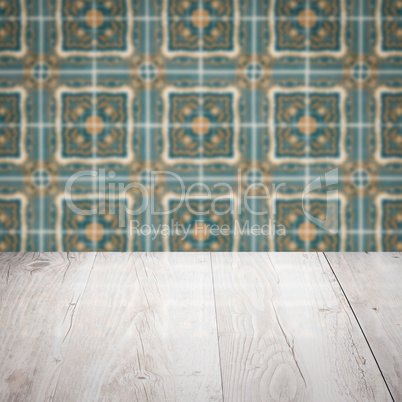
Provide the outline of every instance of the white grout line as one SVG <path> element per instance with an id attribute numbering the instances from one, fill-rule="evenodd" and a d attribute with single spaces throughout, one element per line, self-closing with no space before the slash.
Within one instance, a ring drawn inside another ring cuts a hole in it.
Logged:
<path id="1" fill-rule="evenodd" d="M 39 19 L 39 59 L 40 67 L 39 72 L 40 76 L 39 85 L 39 97 L 38 104 L 39 112 L 39 120 L 38 124 L 39 132 L 39 165 L 40 169 L 44 169 L 44 131 L 43 122 L 44 118 L 43 107 L 44 100 L 43 99 L 43 83 L 42 79 L 43 73 L 44 51 L 44 43 L 45 39 L 44 32 L 44 21 L 41 19 Z M 44 247 L 44 236 L 42 233 L 44 229 L 45 212 L 44 203 L 45 196 L 43 184 L 40 188 L 40 198 L 39 221 L 39 251 L 46 251 Z M 46 0 L 39 0 L 39 13 L 41 18 L 43 15 L 43 2 Z"/>
<path id="2" fill-rule="evenodd" d="M 359 93 L 358 110 L 359 115 L 358 120 L 360 125 L 358 135 L 358 161 L 360 169 L 364 168 L 363 167 L 363 145 L 364 147 L 363 138 L 364 133 L 362 125 L 363 121 L 363 87 L 361 77 L 361 64 L 364 60 L 364 46 L 363 42 L 364 28 L 363 21 L 360 17 L 359 22 L 359 57 L 358 57 L 360 64 L 359 69 L 360 75 L 359 73 L 358 89 Z M 364 195 L 363 188 L 359 185 L 359 200 L 358 223 L 359 230 L 362 231 L 364 230 Z M 359 235 L 359 251 L 363 251 L 363 244 L 364 240 L 362 235 Z M 359 12 L 360 16 L 363 15 L 363 0 L 359 0 Z M 362 179 L 362 176 L 360 172 L 359 178 Z"/>
<path id="3" fill-rule="evenodd" d="M 297 76 L 302 77 L 305 73 L 299 70 L 282 68 L 279 64 L 277 69 L 262 69 L 260 73 L 272 76 Z M 352 75 L 356 72 L 352 69 L 346 69 L 342 68 L 336 69 L 318 69 L 314 68 L 309 71 L 311 75 L 321 75 L 327 78 L 334 75 L 339 76 L 348 74 Z M 247 70 L 234 68 L 233 69 L 221 68 L 223 69 L 209 68 L 203 70 L 203 75 L 220 76 L 247 74 Z M 198 69 L 190 68 L 181 68 L 168 69 L 155 69 L 155 73 L 168 76 L 171 75 L 175 79 L 177 75 L 198 75 Z M 102 68 L 97 71 L 98 75 L 109 75 L 114 74 L 118 75 L 123 74 L 127 76 L 143 73 L 138 69 L 126 69 L 118 68 L 114 69 Z M 55 74 L 59 76 L 67 76 L 76 75 L 82 77 L 86 77 L 87 73 L 78 67 L 74 69 L 63 68 L 59 70 L 48 69 L 49 74 Z M 33 73 L 34 69 L 17 69 L 13 70 L 5 69 L 0 69 L 0 75 L 13 75 L 20 79 L 21 74 L 29 75 Z M 401 70 L 391 69 L 385 69 L 381 70 L 375 69 L 369 69 L 368 72 L 384 76 L 394 75 L 401 76 Z M 93 52 L 85 52 L 82 57 L 90 59 L 97 57 L 102 58 L 102 54 Z M 300 59 L 300 63 L 305 57 L 305 53 L 294 57 Z M 319 54 L 315 54 L 310 52 L 310 58 L 321 57 Z M 278 56 L 280 62 L 281 56 Z"/>
<path id="4" fill-rule="evenodd" d="M 276 183 L 280 182 L 301 183 L 305 184 L 305 176 L 301 177 L 287 176 L 261 176 L 259 182 L 262 183 Z M 204 175 L 203 179 L 203 183 L 214 182 L 214 184 L 226 180 L 232 183 L 237 183 L 239 180 L 246 181 L 250 178 L 247 176 L 228 174 L 229 175 L 213 176 Z M 36 178 L 30 177 L 25 177 L 8 175 L 0 178 L 0 185 L 3 183 L 13 182 L 17 183 L 34 182 Z M 378 181 L 393 182 L 393 183 L 398 182 L 402 187 L 402 181 L 399 175 L 399 171 L 393 176 L 379 174 L 375 176 L 366 176 L 370 179 L 374 179 Z M 129 176 L 121 175 L 107 181 L 111 183 L 128 182 L 126 181 L 142 183 L 144 177 Z M 49 180 L 63 183 L 72 177 L 70 176 L 53 176 L 49 175 Z M 194 176 L 190 175 L 183 175 L 182 179 L 184 183 L 191 180 L 199 180 L 199 175 Z M 354 179 L 349 176 L 339 178 L 340 182 L 353 183 Z M 93 183 L 93 180 L 89 178 L 79 180 L 79 184 Z M 178 183 L 176 179 L 172 178 L 169 178 L 164 182 L 169 183 Z M 319 173 L 316 175 L 311 175 L 306 179 L 311 180 L 317 177 Z"/>
<path id="5" fill-rule="evenodd" d="M 204 69 L 202 53 L 203 53 L 203 39 L 204 33 L 202 12 L 199 12 L 199 18 L 198 22 L 200 26 L 198 28 L 198 41 L 199 39 L 198 48 L 198 84 L 200 88 L 203 88 L 203 81 Z M 204 147 L 203 135 L 199 135 L 199 154 L 198 156 L 202 162 L 204 156 L 204 152 L 203 145 Z M 199 95 L 199 104 L 198 117 L 204 117 L 203 98 L 203 92 L 201 91 Z M 203 164 L 201 163 L 198 169 L 198 181 L 203 184 Z M 197 243 L 199 251 L 202 251 L 204 247 L 204 241 L 201 235 Z M 199 11 L 203 10 L 203 0 L 198 0 L 198 7 Z M 203 120 L 201 120 L 201 129 L 202 131 Z M 202 210 L 202 201 L 200 201 L 200 207 Z"/>
<path id="6" fill-rule="evenodd" d="M 286 181 L 300 183 L 305 181 L 305 176 L 301 177 L 289 176 L 265 176 L 261 175 L 259 182 L 277 183 L 279 181 Z M 212 176 L 204 175 L 203 180 L 205 182 L 218 182 L 224 180 L 235 182 L 239 179 L 246 180 L 250 177 L 247 176 L 237 175 L 232 174 L 217 176 Z M 0 184 L 3 182 L 15 182 L 19 183 L 30 182 L 34 182 L 36 178 L 19 176 L 8 175 L 3 177 L 0 176 Z M 381 181 L 399 182 L 402 186 L 402 180 L 400 176 L 400 170 L 393 176 L 380 174 L 373 176 L 369 175 L 366 177 Z M 132 181 L 136 180 L 139 182 L 143 182 L 143 177 L 139 176 L 127 176 L 124 175 L 120 176 L 116 176 L 115 179 L 108 179 L 110 183 L 115 183 L 121 181 Z M 64 175 L 55 176 L 49 175 L 49 180 L 59 182 L 64 182 L 71 178 L 71 176 L 62 176 Z M 183 174 L 182 178 L 184 182 L 191 180 L 199 180 L 199 175 L 195 176 Z M 353 177 L 340 177 L 340 182 L 354 182 Z M 87 179 L 83 178 L 78 182 L 81 184 L 94 182 L 93 180 L 88 178 Z M 311 180 L 317 177 L 319 173 L 316 175 L 311 175 L 307 178 Z M 168 178 L 167 182 L 178 182 L 173 178 Z"/>
<path id="7" fill-rule="evenodd" d="M 265 16 L 261 15 L 256 17 L 239 15 L 238 17 L 228 17 L 230 16 L 218 17 L 210 16 L 208 21 L 232 21 L 232 20 L 249 22 L 260 21 L 264 22 L 281 21 L 279 22 L 292 21 L 299 22 L 299 18 L 296 16 Z M 379 20 L 389 22 L 398 21 L 402 21 L 402 16 L 371 16 L 367 15 L 365 16 L 331 16 L 327 17 L 319 16 L 314 17 L 314 21 L 326 21 L 330 22 L 339 21 L 349 21 L 354 22 L 362 20 L 375 22 Z M 158 21 L 162 21 L 166 20 L 171 21 L 192 21 L 191 17 L 187 16 L 174 16 L 170 17 L 158 16 L 143 16 L 139 15 L 130 17 L 126 16 L 112 16 L 114 17 L 103 16 L 104 21 Z M 39 20 L 56 22 L 63 21 L 73 22 L 76 21 L 86 21 L 86 17 L 74 16 L 75 17 L 69 16 L 65 17 L 59 16 L 42 16 L 44 17 L 38 16 L 15 16 L 9 17 L 1 16 L 0 21 L 41 21 Z M 200 19 L 203 20 L 202 16 Z"/>
<path id="8" fill-rule="evenodd" d="M 256 125 L 257 119 L 257 92 L 256 79 L 255 75 L 256 73 L 257 51 L 257 19 L 256 21 L 257 13 L 257 0 L 253 0 L 252 3 L 253 8 L 252 15 L 252 30 L 251 37 L 252 43 L 251 58 L 253 65 L 253 70 L 251 83 L 252 97 L 251 101 L 252 115 L 252 158 L 252 166 L 253 170 L 252 177 L 252 183 L 254 184 L 256 177 L 256 172 L 257 152 L 258 146 L 257 141 L 258 137 L 258 133 Z M 251 245 L 251 251 L 256 251 L 257 244 L 255 236 L 252 236 Z M 252 201 L 253 211 L 256 211 L 256 201 L 253 197 Z M 253 213 L 252 218 L 252 225 L 256 224 L 256 217 Z"/>
<path id="9" fill-rule="evenodd" d="M 194 126 L 190 123 L 148 123 L 137 123 L 133 122 L 132 124 L 122 123 L 111 123 L 97 124 L 95 123 L 91 126 L 96 128 L 100 126 L 106 128 L 157 128 L 161 129 L 166 127 L 173 128 L 191 128 Z M 231 127 L 252 128 L 274 128 L 295 128 L 299 127 L 299 123 L 268 123 L 246 122 L 244 123 L 210 123 L 208 127 L 215 128 Z M 379 123 L 346 123 L 317 123 L 315 127 L 320 128 L 387 128 L 402 128 L 402 123 L 389 124 Z M 0 123 L 0 127 L 12 128 L 16 127 L 37 128 L 43 127 L 50 128 L 62 127 L 63 128 L 85 128 L 87 124 L 83 123 L 66 124 L 46 123 L 9 123 L 11 124 Z"/>
<path id="10" fill-rule="evenodd" d="M 145 1 L 145 61 L 147 65 L 147 70 L 145 86 L 145 103 L 146 103 L 145 107 L 146 117 L 145 130 L 146 136 L 145 141 L 146 153 L 145 157 L 146 169 L 146 177 L 148 180 L 148 171 L 150 170 L 151 162 L 151 143 L 150 141 L 152 132 L 150 127 L 151 121 L 151 99 L 150 72 L 150 45 L 150 36 L 151 30 L 149 5 L 150 1 Z M 146 242 L 145 247 L 147 251 L 151 251 L 151 240 L 150 236 L 146 236 L 145 241 Z M 151 223 L 151 211 L 149 205 L 146 211 L 146 221 Z"/>
<path id="11" fill-rule="evenodd" d="M 96 123 L 97 109 L 97 61 L 96 57 L 92 57 L 92 91 L 93 89 L 92 98 L 92 129 L 96 132 L 97 127 Z M 97 214 L 92 214 L 92 250 L 97 252 Z M 95 172 L 97 169 L 97 135 L 92 134 L 92 168 Z M 92 33 L 92 50 L 96 52 L 97 50 L 97 26 L 96 15 L 97 14 L 93 13 L 92 24 L 93 22 Z M 97 180 L 95 176 L 93 176 L 92 181 L 92 190 L 95 194 L 97 185 Z M 92 0 L 92 9 L 96 10 L 96 0 Z M 92 208 L 96 209 L 96 201 L 93 201 Z"/>
<path id="12" fill-rule="evenodd" d="M 305 99 L 306 104 L 305 107 L 305 115 L 307 119 L 306 129 L 308 133 L 309 127 L 310 108 L 309 104 L 310 98 L 309 94 L 310 80 L 310 32 L 308 12 L 307 11 L 305 15 L 306 31 L 306 48 L 305 71 L 305 86 L 307 89 Z M 309 163 L 310 157 L 310 141 L 309 134 L 306 134 L 307 139 L 307 143 L 305 151 L 305 158 Z M 310 166 L 307 162 L 305 168 L 305 186 L 309 185 L 310 170 Z M 309 236 L 306 236 L 307 239 L 306 244 L 306 251 L 308 252 L 310 249 L 310 243 Z M 307 0 L 306 6 L 306 10 L 309 11 L 310 9 L 310 0 Z M 306 205 L 307 211 L 310 204 L 308 196 L 306 199 Z M 308 225 L 305 225 L 305 230 L 308 231 Z M 308 222 L 306 216 L 305 220 L 306 224 Z"/>
<path id="13" fill-rule="evenodd" d="M 362 232 L 358 229 L 343 229 L 339 231 L 336 235 L 329 234 L 329 232 L 323 229 L 319 229 L 312 231 L 307 231 L 307 233 L 322 234 L 326 234 L 331 236 L 342 235 L 357 235 L 361 234 L 366 235 L 371 235 L 384 234 L 393 235 L 395 234 L 402 235 L 402 230 L 380 229 L 366 229 Z M 46 229 L 42 231 L 37 230 L 33 229 L 28 229 L 23 231 L 21 230 L 0 230 L 0 234 L 33 234 L 37 235 L 43 233 L 49 235 L 70 234 L 68 235 L 77 234 L 81 234 L 86 235 L 88 231 L 82 230 L 67 230 L 65 229 L 60 231 L 52 229 Z M 104 229 L 102 232 L 104 234 L 115 234 L 120 232 L 123 233 L 125 232 L 124 228 L 121 228 L 117 230 Z M 286 234 L 298 234 L 301 232 L 295 228 L 291 230 L 286 230 Z M 244 232 L 247 234 L 253 234 L 253 231 L 245 229 Z M 234 231 L 229 229 L 227 233 L 233 233 Z M 276 222 L 276 226 L 280 224 L 280 222 Z M 133 219 L 135 220 L 136 215 L 133 215 Z M 242 228 L 242 221 L 240 223 Z M 239 222 L 239 218 L 237 221 Z"/>

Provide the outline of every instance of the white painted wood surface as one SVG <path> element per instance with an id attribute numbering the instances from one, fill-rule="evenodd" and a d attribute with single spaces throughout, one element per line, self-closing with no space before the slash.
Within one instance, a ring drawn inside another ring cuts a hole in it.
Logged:
<path id="1" fill-rule="evenodd" d="M 255 253 L 249 254 L 217 253 L 212 255 L 212 260 L 224 399 L 230 401 L 384 401 L 391 398 L 372 355 L 346 300 L 323 255 L 290 253 Z"/>
<path id="2" fill-rule="evenodd" d="M 82 308 L 75 324 L 68 351 L 54 398 L 61 401 L 165 401 L 218 401 L 222 399 L 217 336 L 210 258 L 209 254 L 152 253 L 148 254 L 108 253 L 100 254 L 92 271 L 82 303 Z"/>
<path id="3" fill-rule="evenodd" d="M 396 401 L 401 399 L 401 339 L 399 330 L 401 321 L 401 254 L 327 254 L 349 300 L 345 298 L 324 254 L 272 253 L 225 254 L 191 253 L 149 253 L 25 254 L 0 253 L 0 400 L 27 401 L 160 400 L 177 401 L 287 401 L 291 400 L 320 401 L 390 401 L 388 389 L 356 319 L 356 314 Z"/>
<path id="4" fill-rule="evenodd" d="M 377 360 L 393 396 L 396 401 L 402 401 L 402 253 L 325 253 L 347 296 Z"/>
<path id="5" fill-rule="evenodd" d="M 77 253 L 0 253 L 0 401 L 42 401 L 49 400 L 56 385 L 65 356 L 75 318 L 79 310 L 80 301 L 95 257 L 94 253 L 81 254 Z"/>

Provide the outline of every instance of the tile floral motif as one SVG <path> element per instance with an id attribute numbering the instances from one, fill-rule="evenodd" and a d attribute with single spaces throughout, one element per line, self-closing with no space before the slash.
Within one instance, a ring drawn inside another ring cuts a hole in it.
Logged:
<path id="1" fill-rule="evenodd" d="M 381 41 L 380 48 L 382 52 L 398 52 L 402 51 L 402 23 L 401 19 L 402 15 L 402 3 L 397 0 L 385 0 L 379 3 L 380 12 L 379 10 L 377 14 L 384 17 L 381 22 Z M 398 19 L 392 18 L 394 17 L 398 17 Z"/>
<path id="2" fill-rule="evenodd" d="M 25 3 L 23 0 L 17 0 L 13 1 L 1 1 L 0 6 L 0 57 L 4 55 L 14 55 L 12 56 L 22 55 L 24 48 L 24 43 L 25 39 L 24 35 L 25 27 L 25 21 L 20 17 L 23 17 L 25 13 L 24 7 Z"/>
<path id="3" fill-rule="evenodd" d="M 207 54 L 220 53 L 227 56 L 235 56 L 237 49 L 237 22 L 235 18 L 236 10 L 238 7 L 237 0 L 203 0 L 202 4 L 202 8 L 199 8 L 200 1 L 196 0 L 170 0 L 165 2 L 166 8 L 166 54 L 171 55 L 179 53 L 193 55 L 200 51 Z"/>
<path id="4" fill-rule="evenodd" d="M 169 199 L 168 204 L 168 208 L 171 212 L 169 219 L 180 225 L 179 228 L 184 228 L 189 231 L 189 235 L 184 238 L 184 233 L 179 230 L 169 238 L 169 249 L 173 251 L 197 251 L 201 242 L 203 251 L 233 251 L 234 235 L 230 233 L 234 230 L 234 221 L 232 215 L 227 212 L 231 207 L 231 202 L 223 200 L 215 201 L 214 206 L 214 212 L 211 213 L 211 206 L 212 202 L 201 199 L 194 199 L 183 205 L 180 199 Z M 215 236 L 211 229 L 217 231 L 221 230 L 226 230 L 222 236 Z"/>
<path id="5" fill-rule="evenodd" d="M 95 92 L 71 92 L 71 90 L 62 90 L 59 94 L 59 124 L 61 128 L 61 158 L 65 159 L 73 157 L 90 158 L 94 155 L 105 158 L 110 157 L 127 157 L 130 126 L 131 121 L 129 118 L 131 101 L 129 92 L 110 91 L 106 92 L 100 90 Z"/>
<path id="6" fill-rule="evenodd" d="M 296 53 L 309 51 L 313 53 L 320 52 L 331 52 L 332 54 L 341 53 L 343 46 L 343 27 L 342 12 L 344 5 L 341 0 L 311 0 L 309 3 L 304 0 L 276 0 L 272 2 L 272 8 L 275 19 L 273 26 L 274 43 L 272 43 L 273 53 L 290 52 Z"/>
<path id="7" fill-rule="evenodd" d="M 397 92 L 393 91 L 381 90 L 379 93 L 379 106 L 380 118 L 379 125 L 377 129 L 380 133 L 380 158 L 400 158 L 402 162 L 402 91 Z"/>
<path id="8" fill-rule="evenodd" d="M 23 146 L 24 129 L 23 124 L 25 120 L 24 113 L 25 107 L 24 102 L 25 98 L 23 89 L 15 89 L 11 90 L 3 91 L 0 94 L 0 142 L 1 146 L 0 151 L 0 161 L 10 158 L 15 159 L 22 159 L 24 153 Z"/>
<path id="9" fill-rule="evenodd" d="M 382 213 L 381 228 L 385 231 L 387 231 L 382 240 L 382 248 L 386 251 L 401 251 L 402 249 L 402 201 L 394 199 L 382 199 L 381 205 Z"/>
<path id="10" fill-rule="evenodd" d="M 105 213 L 97 215 L 94 221 L 94 215 L 88 215 L 78 214 L 72 211 L 68 205 L 66 200 L 62 200 L 61 209 L 61 224 L 63 232 L 61 240 L 61 248 L 66 249 L 73 249 L 81 251 L 90 251 L 94 248 L 93 244 L 96 244 L 95 248 L 100 251 L 123 251 L 127 249 L 127 234 L 126 229 L 120 227 L 118 215 L 109 213 L 110 209 L 109 203 L 105 203 L 104 208 Z M 89 211 L 94 208 L 94 199 L 83 199 L 78 201 L 74 200 L 74 206 L 83 211 Z"/>
<path id="11" fill-rule="evenodd" d="M 292 250 L 401 251 L 400 207 L 402 200 L 402 4 L 400 0 L 95 0 L 0 0 L 0 251 L 112 250 L 127 251 L 243 251 Z M 174 220 L 190 226 L 189 237 L 131 233 L 129 219 L 146 226 L 167 224 Z M 77 215 L 66 203 L 69 192 L 77 206 L 98 208 L 94 215 Z M 229 236 L 216 236 L 198 230 L 215 224 L 229 226 Z M 125 226 L 120 226 L 119 213 L 102 213 L 101 203 L 111 207 L 113 194 L 118 198 L 116 209 L 123 211 Z M 192 187 L 198 182 L 205 182 L 212 195 L 205 198 Z M 237 210 L 221 214 L 212 211 L 213 201 L 222 213 L 231 199 Z M 184 190 L 192 189 L 189 204 L 178 205 Z M 256 234 L 255 226 L 269 227 L 268 233 Z M 232 229 L 238 225 L 247 229 L 240 232 Z M 137 213 L 128 212 L 135 205 Z"/>
<path id="12" fill-rule="evenodd" d="M 236 133 L 237 97 L 234 91 L 210 91 L 194 92 L 186 91 L 185 93 L 168 90 L 165 96 L 166 102 L 167 119 L 169 126 L 167 138 L 168 149 L 167 154 L 168 159 L 202 157 L 206 159 L 223 157 L 228 161 L 234 158 L 236 147 Z"/>
<path id="13" fill-rule="evenodd" d="M 14 198 L 0 199 L 0 228 L 1 232 L 0 237 L 0 251 L 18 251 L 24 248 L 22 241 L 22 232 L 24 231 L 23 216 L 23 207 L 21 199 Z"/>
<path id="14" fill-rule="evenodd" d="M 319 251 L 341 251 L 341 240 L 339 231 L 332 233 L 324 228 L 336 228 L 341 220 L 341 212 L 340 200 L 335 199 L 329 201 L 318 199 L 312 199 L 306 207 L 309 213 L 320 221 L 324 223 L 322 229 L 314 223 L 307 219 L 302 204 L 299 199 L 294 200 L 290 199 L 278 199 L 276 203 L 277 221 L 283 223 L 289 232 L 284 236 L 276 236 L 275 241 L 275 251 L 304 251 L 307 247 Z"/>
<path id="15" fill-rule="evenodd" d="M 98 52 L 127 52 L 129 48 L 131 25 L 131 19 L 121 18 L 126 16 L 129 10 L 129 3 L 124 0 L 103 0 L 95 2 L 97 8 L 93 8 L 94 1 L 90 0 L 80 0 L 76 1 L 68 0 L 64 0 L 60 2 L 61 33 L 60 54 L 79 53 L 96 50 Z"/>
<path id="16" fill-rule="evenodd" d="M 342 130 L 341 123 L 344 119 L 342 92 L 329 90 L 320 92 L 303 92 L 274 90 L 270 98 L 272 107 L 271 126 L 274 133 L 272 142 L 277 145 L 274 151 L 274 158 L 295 157 L 305 156 L 307 147 L 311 157 L 331 157 L 336 159 L 341 157 L 341 144 Z"/>

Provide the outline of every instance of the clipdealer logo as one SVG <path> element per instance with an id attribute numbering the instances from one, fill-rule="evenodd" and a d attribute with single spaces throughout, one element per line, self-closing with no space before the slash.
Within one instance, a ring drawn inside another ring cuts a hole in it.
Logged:
<path id="1" fill-rule="evenodd" d="M 191 234 L 197 237 L 239 235 L 250 234 L 268 236 L 283 236 L 287 233 L 285 226 L 280 222 L 276 222 L 276 201 L 278 197 L 278 191 L 286 186 L 286 182 L 273 183 L 269 186 L 260 182 L 254 182 L 246 188 L 242 187 L 241 174 L 239 169 L 236 185 L 237 193 L 229 183 L 223 181 L 216 183 L 211 187 L 201 182 L 196 182 L 186 188 L 183 180 L 178 174 L 168 171 L 160 171 L 150 172 L 150 179 L 147 187 L 139 181 L 133 181 L 128 184 L 115 182 L 116 174 L 112 170 L 106 174 L 105 168 L 98 171 L 92 170 L 81 171 L 72 175 L 67 182 L 65 188 L 64 198 L 71 211 L 79 215 L 118 215 L 120 229 L 127 226 L 127 216 L 132 217 L 129 222 L 130 233 L 134 234 L 155 236 L 160 235 L 170 236 L 175 235 L 187 237 Z M 301 196 L 302 209 L 306 217 L 317 226 L 333 234 L 338 232 L 338 209 L 334 216 L 333 209 L 329 210 L 328 196 L 326 215 L 325 219 L 321 219 L 311 213 L 307 207 L 309 200 L 308 195 L 317 190 L 332 187 L 327 194 L 332 200 L 338 198 L 338 190 L 333 188 L 338 182 L 338 168 L 324 174 L 324 181 L 318 176 L 306 186 Z M 138 218 L 147 211 L 151 215 L 170 215 L 182 208 L 186 208 L 193 216 L 203 216 L 211 214 L 218 216 L 229 214 L 239 217 L 243 212 L 243 208 L 251 216 L 270 215 L 261 226 L 258 218 L 242 221 L 234 220 L 233 226 L 213 224 L 201 219 L 194 220 L 188 225 L 173 221 L 155 226 L 150 224 L 141 224 Z M 155 184 L 159 175 L 176 181 L 176 188 L 181 188 L 179 193 L 180 201 L 173 209 L 155 210 Z M 97 207 L 85 210 L 78 208 L 73 199 L 74 185 L 81 180 L 90 178 L 97 183 Z M 141 203 L 135 211 L 127 206 L 127 199 L 129 192 L 135 190 L 141 194 Z M 192 209 L 190 203 L 193 199 L 208 201 L 211 205 L 209 211 L 199 211 Z M 267 207 L 264 211 L 255 210 L 253 200 L 264 200 Z M 217 207 L 217 202 L 223 199 L 229 201 L 229 207 L 223 211 Z M 215 190 L 222 190 L 219 196 L 213 196 Z M 109 206 L 106 212 L 106 200 Z M 106 187 L 106 180 L 110 181 Z M 209 233 L 200 233 L 201 230 Z M 234 202 L 237 197 L 238 203 Z"/>

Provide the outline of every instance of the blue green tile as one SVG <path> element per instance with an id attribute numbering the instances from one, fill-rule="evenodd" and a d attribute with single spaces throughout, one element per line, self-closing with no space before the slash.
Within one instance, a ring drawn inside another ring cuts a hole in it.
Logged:
<path id="1" fill-rule="evenodd" d="M 152 1 L 116 0 L 21 0 L 1 2 L 0 12 L 0 250 L 22 250 L 199 251 L 336 250 L 355 251 L 402 250 L 400 207 L 402 196 L 402 68 L 401 27 L 402 5 L 395 0 L 164 0 Z M 191 225 L 189 237 L 129 233 L 132 219 L 154 228 L 171 220 Z M 239 207 L 234 213 L 213 214 L 212 201 L 193 189 L 188 207 L 185 203 L 172 213 L 170 208 L 197 180 L 206 184 L 222 209 L 232 198 Z M 78 204 L 96 206 L 97 212 L 90 216 L 74 213 L 66 203 L 69 195 L 65 185 L 73 176 L 72 199 Z M 229 224 L 229 236 L 196 233 L 196 224 L 204 228 L 216 223 Z M 106 191 L 105 207 L 114 203 L 112 195 L 121 192 L 116 202 L 118 213 L 102 213 L 102 191 Z M 154 205 L 134 215 L 127 208 L 137 208 L 152 199 Z M 160 173 L 153 189 L 148 173 Z M 275 227 L 272 234 L 258 232 L 264 226 Z M 245 195 L 251 196 L 252 212 L 244 203 Z M 248 228 L 237 233 L 235 224 Z M 105 171 L 105 185 L 100 179 Z"/>

